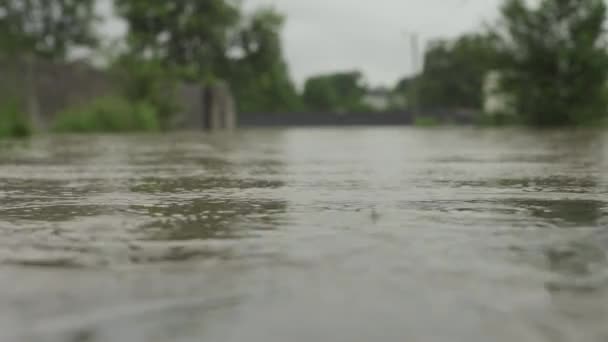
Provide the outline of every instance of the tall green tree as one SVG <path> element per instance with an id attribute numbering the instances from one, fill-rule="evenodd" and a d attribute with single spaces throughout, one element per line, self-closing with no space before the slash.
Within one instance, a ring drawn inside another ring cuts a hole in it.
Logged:
<path id="1" fill-rule="evenodd" d="M 605 93 L 605 85 L 608 74 L 608 59 L 603 28 L 606 17 L 606 7 L 603 0 L 542 0 L 537 7 L 530 7 L 522 0 L 507 0 L 502 8 L 504 29 L 501 40 L 502 44 L 502 80 L 504 91 L 512 95 L 516 107 L 515 110 L 526 123 L 533 125 L 560 125 L 579 124 L 598 121 L 605 117 L 607 110 L 607 103 Z"/>
<path id="2" fill-rule="evenodd" d="M 169 1 L 131 0 L 115 0 L 115 5 L 120 16 L 124 18 L 129 25 L 127 41 L 130 53 L 144 59 L 157 59 L 166 67 L 180 73 L 182 77 L 193 80 L 212 79 L 217 76 L 217 70 L 225 68 L 227 50 L 230 43 L 230 38 L 240 18 L 239 8 L 234 3 L 224 0 L 191 0 Z"/>
<path id="3" fill-rule="evenodd" d="M 483 98 L 483 82 L 487 73 L 494 65 L 496 52 L 492 36 L 485 34 L 469 34 L 452 41 L 442 40 L 434 42 L 426 52 L 423 73 L 408 83 L 406 90 L 410 97 L 417 96 L 417 102 L 423 107 L 463 108 L 474 109 L 481 109 Z"/>
<path id="4" fill-rule="evenodd" d="M 363 80 L 363 75 L 357 71 L 352 71 L 311 77 L 306 81 L 303 96 L 304 103 L 307 109 L 317 111 L 344 112 L 369 110 L 363 100 L 367 90 Z"/>
<path id="5" fill-rule="evenodd" d="M 246 112 L 281 112 L 297 110 L 301 107 L 301 102 L 294 85 L 290 78 L 287 64 L 284 59 L 280 34 L 284 23 L 284 17 L 271 7 L 264 7 L 257 10 L 251 15 L 245 18 L 236 40 L 236 49 L 240 50 L 241 56 L 231 60 L 231 67 L 224 75 L 230 82 L 238 100 L 239 110 Z"/>
<path id="6" fill-rule="evenodd" d="M 93 27 L 95 19 L 94 0 L 0 0 L 0 53 L 6 54 L 29 55 L 54 60 L 64 60 L 73 48 L 94 46 L 96 42 Z"/>
<path id="7" fill-rule="evenodd" d="M 284 60 L 280 34 L 285 19 L 272 8 L 261 8 L 247 16 L 234 0 L 191 0 L 150 2 L 149 0 L 115 0 L 118 12 L 129 24 L 127 43 L 129 47 L 129 57 L 121 60 L 137 61 L 154 66 L 154 68 L 135 68 L 140 71 L 153 70 L 157 73 L 163 70 L 164 77 L 173 76 L 178 79 L 189 81 L 206 83 L 221 80 L 228 81 L 236 97 L 238 107 L 240 111 L 257 112 L 266 111 L 271 112 L 292 110 L 299 107 L 299 98 L 289 77 L 287 65 Z"/>

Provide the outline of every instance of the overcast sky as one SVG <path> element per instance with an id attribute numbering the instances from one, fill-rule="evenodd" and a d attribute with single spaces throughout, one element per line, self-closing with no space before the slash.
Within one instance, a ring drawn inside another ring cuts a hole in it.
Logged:
<path id="1" fill-rule="evenodd" d="M 405 38 L 405 31 L 418 32 L 423 38 L 452 37 L 468 31 L 479 29 L 484 21 L 490 22 L 496 18 L 500 0 L 243 0 L 246 6 L 251 8 L 263 4 L 272 4 L 287 16 L 287 21 L 283 36 L 287 58 L 294 78 L 300 84 L 307 77 L 313 74 L 337 70 L 358 69 L 362 70 L 371 84 L 378 85 L 384 84 L 391 85 L 402 76 L 411 72 L 409 41 Z"/>
<path id="2" fill-rule="evenodd" d="M 363 71 L 371 85 L 391 85 L 397 80 L 411 71 L 409 42 L 406 38 L 406 32 L 417 32 L 426 40 L 439 37 L 453 37 L 465 32 L 479 29 L 484 21 L 490 22 L 496 18 L 500 0 L 242 0 L 247 9 L 266 4 L 273 5 L 288 17 L 283 34 L 286 55 L 293 78 L 300 85 L 308 76 L 325 72 L 356 69 Z M 110 29 L 115 31 L 120 29 L 115 27 Z"/>

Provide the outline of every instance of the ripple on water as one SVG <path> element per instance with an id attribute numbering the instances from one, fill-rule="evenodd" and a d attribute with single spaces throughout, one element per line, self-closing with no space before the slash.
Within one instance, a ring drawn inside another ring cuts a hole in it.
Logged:
<path id="1" fill-rule="evenodd" d="M 57 341 L 215 341 L 406 340 L 463 341 L 603 341 L 608 334 L 608 281 L 607 184 L 604 174 L 603 136 L 595 134 L 453 129 L 350 129 L 260 130 L 242 131 L 229 135 L 74 136 L 37 138 L 23 145 L 0 146 L 0 280 L 0 336 L 0 340 Z"/>

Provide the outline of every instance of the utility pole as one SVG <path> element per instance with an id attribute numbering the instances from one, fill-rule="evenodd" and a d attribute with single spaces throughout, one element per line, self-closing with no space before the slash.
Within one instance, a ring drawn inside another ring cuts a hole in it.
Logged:
<path id="1" fill-rule="evenodd" d="M 412 55 L 411 60 L 413 73 L 412 92 L 411 98 L 412 102 L 412 113 L 414 120 L 419 114 L 419 84 L 419 73 L 418 64 L 419 56 L 418 33 L 412 33 L 410 42 L 411 46 L 411 53 Z"/>
<path id="2" fill-rule="evenodd" d="M 412 80 L 410 85 L 409 98 L 410 104 L 409 106 L 414 120 L 419 115 L 420 109 L 420 94 L 419 77 L 422 72 L 421 62 L 422 58 L 420 54 L 420 35 L 416 32 L 404 31 L 404 35 L 409 39 L 410 61 L 410 66 L 412 74 Z"/>

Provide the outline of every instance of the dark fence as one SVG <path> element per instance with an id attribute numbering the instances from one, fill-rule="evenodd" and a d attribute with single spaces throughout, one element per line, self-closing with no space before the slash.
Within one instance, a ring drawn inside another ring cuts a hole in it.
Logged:
<path id="1" fill-rule="evenodd" d="M 413 118 L 411 114 L 407 112 L 373 113 L 355 113 L 341 114 L 317 112 L 307 113 L 239 113 L 239 126 L 246 127 L 262 127 L 295 126 L 350 126 L 375 125 L 379 126 L 384 125 L 408 125 L 413 123 Z"/>
<path id="2" fill-rule="evenodd" d="M 366 113 L 351 113 L 343 114 L 316 112 L 280 113 L 240 113 L 238 125 L 244 127 L 263 127 L 318 126 L 388 126 L 411 125 L 415 122 L 413 113 L 408 111 L 398 111 L 394 112 Z M 470 110 L 442 109 L 427 109 L 416 114 L 420 117 L 432 118 L 442 123 L 467 124 L 472 123 L 477 112 Z"/>

